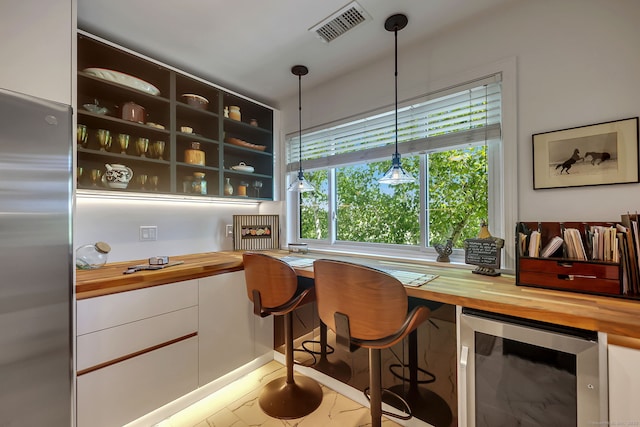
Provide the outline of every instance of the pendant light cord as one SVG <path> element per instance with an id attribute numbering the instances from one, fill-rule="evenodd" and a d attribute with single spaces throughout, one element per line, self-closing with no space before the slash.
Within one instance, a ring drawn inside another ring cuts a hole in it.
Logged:
<path id="1" fill-rule="evenodd" d="M 299 150 L 299 173 L 302 174 L 302 152 L 301 131 L 301 75 L 299 75 L 299 94 L 298 92 L 299 98 Z"/>
<path id="2" fill-rule="evenodd" d="M 395 60 L 394 58 L 395 66 L 395 75 L 394 73 L 395 81 L 395 154 L 398 158 L 398 50 L 397 43 L 398 27 L 396 26 L 394 30 L 395 48 Z"/>

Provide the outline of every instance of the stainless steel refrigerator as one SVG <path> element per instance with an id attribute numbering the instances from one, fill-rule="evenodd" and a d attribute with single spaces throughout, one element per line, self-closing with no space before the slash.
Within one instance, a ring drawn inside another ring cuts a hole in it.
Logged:
<path id="1" fill-rule="evenodd" d="M 73 389 L 72 330 L 73 275 L 71 214 L 72 198 L 72 111 L 70 106 L 39 99 L 0 88 L 0 427 L 72 426 Z"/>

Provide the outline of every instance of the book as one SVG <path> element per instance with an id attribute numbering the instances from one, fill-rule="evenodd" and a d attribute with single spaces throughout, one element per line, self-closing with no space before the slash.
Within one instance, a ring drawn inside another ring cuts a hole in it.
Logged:
<path id="1" fill-rule="evenodd" d="M 566 228 L 564 232 L 564 240 L 567 244 L 567 248 L 568 258 L 572 259 L 583 260 L 587 260 L 587 258 L 585 250 L 579 230 L 574 228 Z"/>
<path id="2" fill-rule="evenodd" d="M 534 229 L 531 233 L 529 241 L 528 254 L 531 257 L 539 257 L 540 249 L 540 241 L 541 235 L 539 231 L 535 230 Z"/>
<path id="3" fill-rule="evenodd" d="M 627 255 L 629 259 L 629 273 L 630 279 L 629 288 L 630 292 L 635 292 L 639 288 L 640 274 L 639 262 L 638 262 L 636 241 L 634 231 L 632 224 L 632 214 L 629 213 L 621 215 L 621 227 L 626 228 L 625 235 L 627 242 Z"/>
<path id="4" fill-rule="evenodd" d="M 540 252 L 540 257 L 549 257 L 556 253 L 557 250 L 562 247 L 564 240 L 558 236 L 554 236 L 544 247 Z"/>

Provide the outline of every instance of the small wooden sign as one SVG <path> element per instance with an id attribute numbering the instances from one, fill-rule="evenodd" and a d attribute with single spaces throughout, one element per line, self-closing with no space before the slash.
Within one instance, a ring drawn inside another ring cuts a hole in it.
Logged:
<path id="1" fill-rule="evenodd" d="M 501 275 L 494 269 L 499 269 L 501 262 L 501 250 L 504 245 L 504 240 L 499 238 L 492 237 L 484 239 L 466 239 L 464 243 L 465 255 L 465 263 L 478 266 L 472 273 L 494 276 Z"/>

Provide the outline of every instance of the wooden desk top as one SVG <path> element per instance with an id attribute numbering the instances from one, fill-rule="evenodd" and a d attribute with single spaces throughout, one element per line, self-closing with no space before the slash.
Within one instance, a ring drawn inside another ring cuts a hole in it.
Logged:
<path id="1" fill-rule="evenodd" d="M 420 287 L 406 287 L 409 296 L 503 314 L 634 338 L 640 338 L 640 302 L 636 301 L 567 292 L 516 286 L 514 276 L 508 275 L 493 277 L 472 274 L 471 270 L 442 265 L 424 263 L 390 262 L 371 258 L 339 256 L 310 253 L 298 256 L 308 258 L 337 258 L 379 267 L 436 274 L 437 278 Z M 146 264 L 147 260 L 111 263 L 97 270 L 77 271 L 76 290 L 77 300 L 208 276 L 243 269 L 241 252 L 223 251 L 171 257 L 171 261 L 182 260 L 183 264 L 156 271 L 141 271 L 131 274 L 122 274 L 131 265 Z M 296 268 L 299 275 L 313 278 L 313 268 Z M 275 256 L 290 255 L 284 251 L 270 251 Z"/>

